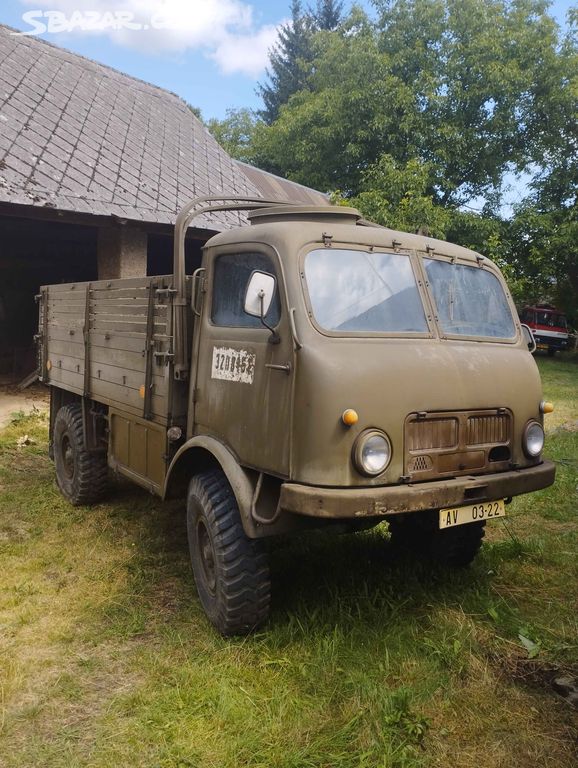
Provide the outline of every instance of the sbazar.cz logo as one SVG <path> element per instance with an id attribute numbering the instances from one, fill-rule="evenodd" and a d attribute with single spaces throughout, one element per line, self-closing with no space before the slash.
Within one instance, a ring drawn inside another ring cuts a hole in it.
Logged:
<path id="1" fill-rule="evenodd" d="M 102 12 L 94 11 L 74 11 L 69 15 L 61 11 L 51 10 L 32 10 L 22 14 L 22 19 L 31 29 L 10 33 L 16 36 L 31 36 L 45 34 L 56 34 L 66 32 L 83 31 L 81 32 L 112 30 L 116 31 L 127 30 L 135 31 L 168 29 L 174 27 L 174 19 L 170 19 L 161 12 L 154 14 L 146 20 L 139 19 L 132 11 L 120 10 Z"/>

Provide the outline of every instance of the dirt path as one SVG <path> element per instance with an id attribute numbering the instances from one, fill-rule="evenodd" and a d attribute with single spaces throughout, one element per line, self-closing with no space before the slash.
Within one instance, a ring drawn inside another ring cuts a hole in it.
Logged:
<path id="1" fill-rule="evenodd" d="M 13 413 L 23 411 L 27 413 L 35 409 L 44 410 L 48 410 L 48 394 L 46 388 L 36 385 L 20 393 L 16 387 L 10 386 L 0 386 L 0 429 L 9 423 Z"/>

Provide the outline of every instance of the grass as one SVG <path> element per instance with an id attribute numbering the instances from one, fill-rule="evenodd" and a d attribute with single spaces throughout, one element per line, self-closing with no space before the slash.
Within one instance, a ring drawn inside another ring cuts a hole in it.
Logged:
<path id="1" fill-rule="evenodd" d="M 392 554 L 383 528 L 354 536 L 313 536 L 276 545 L 272 553 L 274 594 L 272 619 L 263 632 L 242 640 L 224 641 L 211 630 L 200 608 L 190 573 L 182 511 L 179 503 L 163 504 L 130 485 L 117 485 L 108 502 L 90 509 L 72 508 L 59 496 L 46 452 L 47 424 L 43 414 L 16 418 L 0 435 L 0 765 L 4 768 L 110 768 L 256 767 L 455 768 L 568 768 L 576 766 L 578 713 L 551 691 L 551 678 L 562 672 L 578 674 L 578 431 L 578 365 L 570 359 L 539 359 L 546 397 L 556 402 L 556 412 L 549 417 L 548 455 L 558 462 L 558 480 L 554 488 L 513 501 L 507 521 L 488 527 L 487 541 L 471 570 L 451 574 Z M 17 439 L 26 433 L 34 442 L 18 448 Z"/>

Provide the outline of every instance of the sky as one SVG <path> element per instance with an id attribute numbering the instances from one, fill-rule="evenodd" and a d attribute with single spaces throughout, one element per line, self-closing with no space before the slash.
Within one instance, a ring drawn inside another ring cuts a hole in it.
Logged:
<path id="1" fill-rule="evenodd" d="M 289 16 L 290 0 L 118 0 L 2 0 L 0 7 L 0 22 L 29 33 L 176 93 L 201 111 L 204 118 L 223 118 L 228 108 L 259 108 L 260 100 L 256 92 L 257 84 L 264 79 L 269 50 L 275 42 L 278 28 Z M 576 4 L 576 0 L 555 0 L 551 7 L 552 13 L 562 24 L 568 8 Z M 371 0 L 357 2 L 371 12 Z"/>
<path id="2" fill-rule="evenodd" d="M 276 40 L 277 28 L 289 17 L 289 0 L 257 0 L 248 3 L 243 0 L 3 0 L 0 4 L 0 22 L 23 31 L 40 31 L 39 37 L 176 93 L 192 105 L 200 108 L 204 118 L 224 117 L 226 109 L 245 106 L 256 108 L 260 103 L 255 91 L 258 82 L 263 79 L 269 50 Z M 129 25 L 137 24 L 148 29 L 128 29 Z M 102 27 L 96 30 L 81 29 L 89 25 Z"/>
<path id="3" fill-rule="evenodd" d="M 278 29 L 290 16 L 290 0 L 0 0 L 0 23 L 31 34 L 178 94 L 191 105 L 200 109 L 204 119 L 225 117 L 227 109 L 246 107 L 257 110 L 262 104 L 257 91 L 258 83 L 264 81 L 269 51 L 276 41 Z M 514 205 L 525 196 L 530 176 L 508 174 L 503 182 L 502 215 L 510 216 Z M 553 0 L 549 8 L 557 21 L 563 26 L 567 10 L 576 4 L 578 0 Z M 483 208 L 484 199 L 470 201 L 469 207 L 475 211 Z M 356 0 L 371 15 L 373 7 L 371 0 Z M 303 6 L 315 5 L 315 0 L 304 0 Z M 344 0 L 345 9 L 351 7 L 353 0 Z"/>

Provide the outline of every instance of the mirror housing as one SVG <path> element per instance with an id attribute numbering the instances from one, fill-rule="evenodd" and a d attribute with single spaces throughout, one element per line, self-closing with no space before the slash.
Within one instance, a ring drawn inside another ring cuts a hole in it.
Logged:
<path id="1" fill-rule="evenodd" d="M 278 333 L 270 326 L 266 323 L 265 318 L 271 306 L 276 290 L 276 278 L 272 275 L 258 270 L 254 270 L 251 275 L 246 290 L 244 304 L 244 311 L 251 316 L 258 317 L 263 325 L 272 333 L 269 342 L 273 344 L 277 344 L 281 341 Z"/>
<path id="2" fill-rule="evenodd" d="M 275 293 L 276 285 L 276 280 L 273 275 L 256 270 L 251 275 L 246 290 L 244 304 L 244 310 L 247 314 L 264 319 L 269 311 Z"/>
<path id="3" fill-rule="evenodd" d="M 528 349 L 532 354 L 536 349 L 536 344 L 534 336 L 530 328 L 527 324 L 521 323 L 522 332 L 523 336 L 527 344 Z"/>

